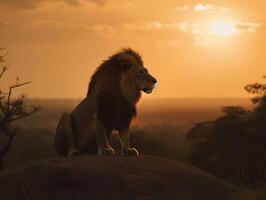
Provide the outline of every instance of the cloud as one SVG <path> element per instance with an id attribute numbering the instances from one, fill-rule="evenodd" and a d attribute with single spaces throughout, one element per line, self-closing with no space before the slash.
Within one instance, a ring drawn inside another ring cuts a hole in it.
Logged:
<path id="1" fill-rule="evenodd" d="M 179 31 L 189 33 L 193 35 L 199 36 L 200 35 L 219 35 L 218 32 L 220 31 L 225 32 L 224 36 L 236 35 L 246 33 L 253 33 L 257 32 L 258 29 L 262 27 L 262 24 L 261 24 L 257 22 L 225 22 L 203 23 L 205 22 L 199 23 L 193 23 L 185 21 L 178 22 L 172 21 L 174 22 L 169 22 L 151 21 L 153 22 L 149 22 L 145 23 L 144 22 L 132 23 L 128 23 L 124 24 L 119 28 L 130 30 L 166 30 Z"/>
<path id="2" fill-rule="evenodd" d="M 189 6 L 187 5 L 183 5 L 185 6 L 178 6 L 177 5 L 176 10 L 181 11 L 185 11 L 189 10 Z"/>
<path id="3" fill-rule="evenodd" d="M 252 34 L 257 32 L 262 26 L 262 24 L 257 22 L 228 22 L 200 23 L 193 23 L 185 21 L 181 22 L 168 22 L 164 23 L 159 21 L 155 21 L 137 28 L 145 28 L 151 30 L 151 29 L 156 30 L 166 30 L 178 31 L 186 33 L 189 36 L 193 36 L 194 40 L 196 46 L 207 46 L 211 44 L 216 42 L 220 40 L 223 41 L 223 38 L 243 34 Z M 217 41 L 217 37 L 221 38 Z"/>
<path id="4" fill-rule="evenodd" d="M 161 29 L 165 27 L 174 29 L 179 28 L 179 30 L 183 31 L 184 32 L 188 32 L 194 35 L 201 35 L 212 34 L 210 30 L 210 27 L 212 27 L 212 25 L 204 23 L 199 23 L 179 22 L 181 23 L 172 22 L 174 23 L 160 24 Z M 218 22 L 213 25 L 215 25 L 222 29 L 225 28 L 225 29 L 229 27 L 235 29 L 236 33 L 239 34 L 247 32 L 253 32 L 251 33 L 257 32 L 258 29 L 262 27 L 262 24 L 257 22 Z"/>
<path id="5" fill-rule="evenodd" d="M 43 5 L 55 3 L 64 3 L 70 6 L 77 7 L 78 7 L 87 3 L 92 3 L 96 5 L 101 6 L 105 5 L 106 1 L 107 0 L 1 0 L 0 2 L 0 6 L 6 6 L 14 8 L 23 9 L 34 9 Z"/>
<path id="6" fill-rule="evenodd" d="M 180 23 L 176 22 L 163 23 L 159 21 L 155 21 L 148 23 L 146 26 L 147 29 L 164 29 L 179 30 L 181 25 Z"/>
<path id="7" fill-rule="evenodd" d="M 236 26 L 239 30 L 251 33 L 253 33 L 257 32 L 258 29 L 262 27 L 262 24 L 257 22 L 248 22 L 242 23 L 244 22 L 238 22 L 240 23 L 236 23 Z"/>
<path id="8" fill-rule="evenodd" d="M 204 4 L 198 3 L 200 4 L 195 5 L 193 9 L 195 9 L 193 10 L 198 12 L 211 11 L 219 11 L 223 12 L 230 11 L 230 9 L 229 8 L 221 7 L 211 4 Z"/>
<path id="9" fill-rule="evenodd" d="M 192 10 L 196 12 L 224 12 L 231 11 L 231 9 L 224 7 L 217 6 L 212 4 L 206 4 L 198 3 L 200 4 L 196 4 L 196 5 L 191 7 L 187 5 L 179 6 L 176 7 L 176 10 L 181 11 L 187 11 Z"/>
<path id="10" fill-rule="evenodd" d="M 159 34 L 161 38 L 160 42 L 167 43 L 172 46 L 181 44 L 181 41 L 194 41 L 195 46 L 207 46 L 217 41 L 217 36 L 222 41 L 227 37 L 231 37 L 242 34 L 251 35 L 256 33 L 263 26 L 261 23 L 249 21 L 245 22 L 216 22 L 212 23 L 181 21 L 170 21 L 166 22 L 158 21 L 133 21 L 124 23 L 106 24 L 97 23 L 93 24 L 83 23 L 75 23 L 67 21 L 53 20 L 34 20 L 32 21 L 15 23 L 10 21 L 0 21 L 0 29 L 3 33 L 26 34 L 31 34 L 44 36 L 45 35 L 53 35 L 53 37 L 61 37 L 62 34 L 71 36 L 78 34 L 83 34 L 87 37 L 97 37 L 111 39 L 128 38 L 132 39 L 133 37 L 138 38 L 143 37 L 145 34 L 149 39 Z"/>
<path id="11" fill-rule="evenodd" d="M 26 22 L 18 22 L 4 21 L 0 21 L 0 28 L 1 32 L 4 31 L 11 33 L 32 33 L 39 32 L 54 33 L 54 31 L 59 32 L 75 31 L 80 32 L 80 31 L 84 32 L 86 31 L 93 30 L 93 25 L 84 24 L 80 23 L 70 23 L 65 21 L 47 20 L 32 20 L 34 21 Z"/>
<path id="12" fill-rule="evenodd" d="M 204 11 L 211 10 L 214 6 L 209 4 L 203 5 L 204 4 L 199 4 L 195 6 L 194 5 L 194 10 L 197 11 Z"/>

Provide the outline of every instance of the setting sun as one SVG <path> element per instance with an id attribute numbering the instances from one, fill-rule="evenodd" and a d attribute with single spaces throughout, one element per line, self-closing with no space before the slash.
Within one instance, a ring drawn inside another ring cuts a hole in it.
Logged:
<path id="1" fill-rule="evenodd" d="M 234 35 L 238 33 L 238 31 L 234 23 L 230 22 L 214 22 L 210 24 L 208 28 L 209 29 L 209 33 L 216 36 L 229 36 Z"/>

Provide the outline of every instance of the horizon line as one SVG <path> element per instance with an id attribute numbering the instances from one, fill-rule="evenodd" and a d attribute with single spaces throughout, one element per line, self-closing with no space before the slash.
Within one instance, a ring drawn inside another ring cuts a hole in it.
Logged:
<path id="1" fill-rule="evenodd" d="M 244 100 L 248 99 L 248 100 L 252 98 L 253 97 L 149 97 L 147 98 L 143 98 L 141 99 L 150 100 L 168 100 L 185 99 L 214 99 L 212 100 L 219 99 L 246 99 Z M 43 100 L 80 100 L 86 98 L 84 97 L 72 97 L 74 98 L 68 97 L 53 97 L 49 98 L 35 97 L 28 97 L 28 99 Z"/>

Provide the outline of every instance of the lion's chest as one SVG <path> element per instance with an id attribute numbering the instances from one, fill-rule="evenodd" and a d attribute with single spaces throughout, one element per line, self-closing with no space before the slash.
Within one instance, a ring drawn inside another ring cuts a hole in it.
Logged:
<path id="1" fill-rule="evenodd" d="M 106 128 L 111 129 L 115 129 L 119 130 L 127 128 L 130 124 L 133 117 L 135 117 L 136 113 L 136 108 L 133 106 L 124 101 L 125 100 L 114 95 L 100 95 L 98 96 L 97 107 L 97 114 L 99 118 L 105 126 Z"/>

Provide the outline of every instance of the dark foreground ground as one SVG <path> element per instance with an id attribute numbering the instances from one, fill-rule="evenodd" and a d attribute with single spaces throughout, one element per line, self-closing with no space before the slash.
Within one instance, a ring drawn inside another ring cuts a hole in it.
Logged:
<path id="1" fill-rule="evenodd" d="M 0 200 L 16 200 L 20 199 L 31 200 L 62 200 L 85 199 L 102 199 L 117 200 L 136 199 L 141 200 L 158 199 L 197 200 L 256 200 L 255 193 L 243 189 L 221 180 L 197 168 L 182 162 L 156 157 L 147 156 L 131 157 L 118 157 L 79 156 L 70 158 L 55 158 L 30 162 L 22 167 L 6 169 L 0 173 Z"/>

